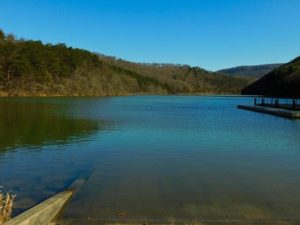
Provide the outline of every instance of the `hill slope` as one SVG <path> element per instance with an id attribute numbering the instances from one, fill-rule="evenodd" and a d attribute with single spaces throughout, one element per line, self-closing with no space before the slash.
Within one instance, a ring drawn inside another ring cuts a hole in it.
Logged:
<path id="1" fill-rule="evenodd" d="M 118 66 L 157 80 L 163 83 L 167 84 L 171 87 L 178 93 L 198 93 L 213 94 L 211 93 L 223 94 L 240 93 L 241 87 L 244 87 L 250 83 L 249 79 L 227 76 L 223 74 L 218 73 L 210 72 L 198 67 L 192 67 L 188 65 L 170 64 L 153 64 L 139 63 L 129 62 L 121 59 L 117 59 L 113 57 L 103 56 L 105 55 L 99 55 L 100 59 L 111 65 Z"/>
<path id="2" fill-rule="evenodd" d="M 263 77 L 259 80 L 255 82 L 243 89 L 242 94 L 251 95 L 262 95 L 282 97 L 295 97 L 300 98 L 300 56 L 292 61 L 274 70 Z"/>
<path id="3" fill-rule="evenodd" d="M 240 77 L 259 78 L 267 74 L 283 65 L 284 64 L 268 64 L 264 65 L 246 66 L 242 66 L 226 69 L 220 70 L 217 72 L 222 73 L 228 75 L 230 75 Z"/>
<path id="4" fill-rule="evenodd" d="M 46 96 L 94 96 L 144 94 L 175 94 L 186 93 L 190 94 L 201 93 L 226 94 L 233 94 L 240 93 L 241 89 L 249 83 L 247 79 L 231 77 L 220 74 L 208 72 L 200 68 L 195 68 L 188 66 L 165 64 L 145 64 L 131 63 L 121 60 L 112 60 L 113 58 L 100 56 L 85 50 L 72 48 L 62 44 L 53 45 L 51 44 L 44 44 L 39 41 L 28 41 L 15 39 L 13 35 L 5 35 L 0 29 L 0 95 L 35 96 L 45 95 Z"/>

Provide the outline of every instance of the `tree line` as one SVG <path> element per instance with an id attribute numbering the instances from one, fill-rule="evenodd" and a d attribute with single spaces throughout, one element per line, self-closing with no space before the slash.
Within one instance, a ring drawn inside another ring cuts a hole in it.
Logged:
<path id="1" fill-rule="evenodd" d="M 97 55 L 84 50 L 68 47 L 64 44 L 44 44 L 40 41 L 27 41 L 22 39 L 18 40 L 11 34 L 5 35 L 5 33 L 0 30 L 0 80 L 3 84 L 8 86 L 15 79 L 34 80 L 40 82 L 60 82 L 60 78 L 70 77 L 76 69 L 84 64 L 90 67 L 97 67 L 101 66 L 101 62 L 98 59 Z"/>

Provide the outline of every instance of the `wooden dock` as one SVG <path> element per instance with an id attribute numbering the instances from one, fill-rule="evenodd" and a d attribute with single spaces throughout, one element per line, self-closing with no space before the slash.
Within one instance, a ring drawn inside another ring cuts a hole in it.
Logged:
<path id="1" fill-rule="evenodd" d="M 269 114 L 286 118 L 293 119 L 300 119 L 300 111 L 293 110 L 281 108 L 277 108 L 268 106 L 261 106 L 257 105 L 253 106 L 239 105 L 237 107 L 240 109 L 253 111 L 256 112 L 262 113 Z"/>

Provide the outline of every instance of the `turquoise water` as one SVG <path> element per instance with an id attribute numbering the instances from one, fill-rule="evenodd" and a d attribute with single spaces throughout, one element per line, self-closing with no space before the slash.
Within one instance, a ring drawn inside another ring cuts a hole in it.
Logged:
<path id="1" fill-rule="evenodd" d="M 0 172 L 0 184 L 3 190 L 17 194 L 15 215 L 66 187 L 78 178 L 85 178 L 86 182 L 68 207 L 64 215 L 64 220 L 77 219 L 85 224 L 109 221 L 135 221 L 164 222 L 182 221 L 210 223 L 228 221 L 235 221 L 244 224 L 249 222 L 273 223 L 283 221 L 288 224 L 300 223 L 300 121 L 286 119 L 237 109 L 237 104 L 252 104 L 251 98 L 230 97 L 156 96 L 140 96 L 136 97 L 80 98 L 0 98 Z M 126 216 L 121 218 L 117 216 L 118 212 L 126 212 Z"/>

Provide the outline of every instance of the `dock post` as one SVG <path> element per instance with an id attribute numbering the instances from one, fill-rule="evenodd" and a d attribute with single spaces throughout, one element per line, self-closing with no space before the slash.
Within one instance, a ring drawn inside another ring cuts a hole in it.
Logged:
<path id="1" fill-rule="evenodd" d="M 294 99 L 292 103 L 292 109 L 295 110 L 296 110 L 296 100 Z"/>
<path id="2" fill-rule="evenodd" d="M 262 106 L 266 105 L 265 104 L 265 99 L 263 97 L 262 102 Z"/>
<path id="3" fill-rule="evenodd" d="M 254 101 L 254 105 L 257 106 L 257 98 L 255 98 Z"/>
<path id="4" fill-rule="evenodd" d="M 279 99 L 276 99 L 275 102 L 275 107 L 278 107 L 279 105 Z"/>

